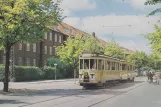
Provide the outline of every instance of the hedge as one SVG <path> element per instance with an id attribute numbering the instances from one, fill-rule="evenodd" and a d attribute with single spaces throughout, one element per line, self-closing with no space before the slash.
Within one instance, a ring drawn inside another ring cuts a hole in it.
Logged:
<path id="1" fill-rule="evenodd" d="M 28 81 L 35 80 L 39 80 L 40 78 L 41 69 L 36 67 L 26 66 L 16 66 L 14 70 L 13 76 L 15 81 L 19 82 L 20 81 Z"/>
<path id="2" fill-rule="evenodd" d="M 0 65 L 0 82 L 2 79 L 4 68 L 4 66 Z"/>
<path id="3" fill-rule="evenodd" d="M 57 69 L 56 72 L 54 67 L 48 67 L 44 69 L 43 68 L 41 75 L 41 79 L 55 79 L 55 71 L 56 73 L 56 79 L 59 79 L 63 77 L 59 71 Z"/>
<path id="4" fill-rule="evenodd" d="M 15 66 L 12 80 L 16 82 L 27 81 L 39 80 L 43 79 L 43 80 L 47 79 L 45 80 L 50 79 L 55 79 L 55 68 L 53 67 L 48 67 L 44 69 L 41 70 L 41 69 L 37 67 L 25 66 Z M 58 70 L 56 70 L 57 78 L 57 79 L 64 78 L 64 75 Z M 4 71 L 4 66 L 2 65 L 0 65 L 0 82 L 3 74 L 2 73 L 3 69 Z"/>

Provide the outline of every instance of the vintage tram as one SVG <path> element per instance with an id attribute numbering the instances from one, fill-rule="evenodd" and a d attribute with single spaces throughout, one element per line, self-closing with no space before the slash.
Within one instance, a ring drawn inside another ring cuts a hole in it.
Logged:
<path id="1" fill-rule="evenodd" d="M 109 82 L 118 81 L 123 81 L 125 80 L 134 81 L 136 74 L 134 70 L 135 70 L 135 68 L 134 64 L 128 62 L 124 60 L 122 60 L 112 57 L 105 55 L 96 54 L 88 53 L 82 53 L 79 57 L 79 81 L 80 85 L 86 87 L 91 85 L 100 86 L 106 86 Z"/>

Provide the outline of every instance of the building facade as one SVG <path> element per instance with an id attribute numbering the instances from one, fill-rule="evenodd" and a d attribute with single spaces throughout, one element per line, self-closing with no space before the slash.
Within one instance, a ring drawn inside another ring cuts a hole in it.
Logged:
<path id="1" fill-rule="evenodd" d="M 61 45 L 66 41 L 68 36 L 60 32 L 53 30 L 52 31 L 45 34 L 44 39 L 40 42 L 32 44 L 26 44 L 18 43 L 13 46 L 11 52 L 10 56 L 10 60 L 14 65 L 23 66 L 32 66 L 43 67 L 45 65 L 48 58 L 55 57 L 56 55 L 56 47 L 60 46 Z M 0 53 L 0 64 L 5 64 L 5 50 L 1 50 Z"/>

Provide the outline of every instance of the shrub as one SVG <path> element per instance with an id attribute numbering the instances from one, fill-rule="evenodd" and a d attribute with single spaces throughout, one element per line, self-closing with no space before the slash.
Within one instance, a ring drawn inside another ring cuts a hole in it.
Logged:
<path id="1" fill-rule="evenodd" d="M 41 79 L 55 79 L 55 67 L 47 67 L 43 69 L 41 75 Z M 58 70 L 57 68 L 56 71 L 56 79 L 58 79 L 62 78 L 62 76 Z"/>
<path id="2" fill-rule="evenodd" d="M 0 65 L 0 81 L 2 81 L 3 72 L 4 70 L 4 66 L 2 65 Z"/>
<path id="3" fill-rule="evenodd" d="M 38 67 L 24 66 L 16 66 L 14 72 L 14 77 L 15 81 L 28 81 L 35 80 L 39 80 L 40 78 L 41 69 L 37 68 Z"/>
<path id="4" fill-rule="evenodd" d="M 68 65 L 70 64 L 67 64 L 61 61 L 60 59 L 56 58 L 52 57 L 54 58 L 49 58 L 48 60 L 48 64 L 47 65 L 51 67 L 56 67 L 54 65 L 56 62 L 57 66 L 56 65 L 57 68 L 57 74 L 59 78 L 71 78 L 73 75 L 73 71 Z"/>

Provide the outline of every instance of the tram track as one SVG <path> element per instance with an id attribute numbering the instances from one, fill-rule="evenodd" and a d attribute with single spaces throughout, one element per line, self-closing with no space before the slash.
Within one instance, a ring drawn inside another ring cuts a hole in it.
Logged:
<path id="1" fill-rule="evenodd" d="M 43 103 L 56 100 L 63 98 L 68 98 L 66 97 L 75 96 L 80 98 L 77 99 L 81 99 L 85 97 L 81 97 L 78 96 L 82 94 L 82 95 L 87 93 L 88 94 L 92 94 L 93 92 L 93 94 L 97 92 L 100 92 L 100 90 L 104 90 L 112 88 L 116 86 L 118 86 L 126 83 L 119 83 L 118 85 L 114 85 L 113 87 L 113 85 L 105 88 L 96 88 L 92 89 L 94 88 L 90 89 L 80 89 L 78 92 L 70 94 L 71 95 L 64 95 L 56 98 L 52 98 L 44 100 L 31 103 L 28 103 L 17 107 L 22 107 L 31 106 L 37 104 Z M 105 99 L 90 105 L 87 107 L 91 107 L 98 104 L 107 100 L 115 97 L 119 95 L 124 94 L 122 93 L 119 94 L 112 97 L 108 98 Z M 76 100 L 76 99 L 73 100 L 66 102 L 69 103 Z M 58 104 L 54 104 L 56 105 L 52 105 L 55 106 L 60 105 Z M 131 90 L 127 90 L 127 92 L 129 91 Z M 139 84 L 138 88 L 140 86 Z M 137 88 L 136 86 L 135 88 Z M 65 104 L 64 102 L 63 104 Z"/>

